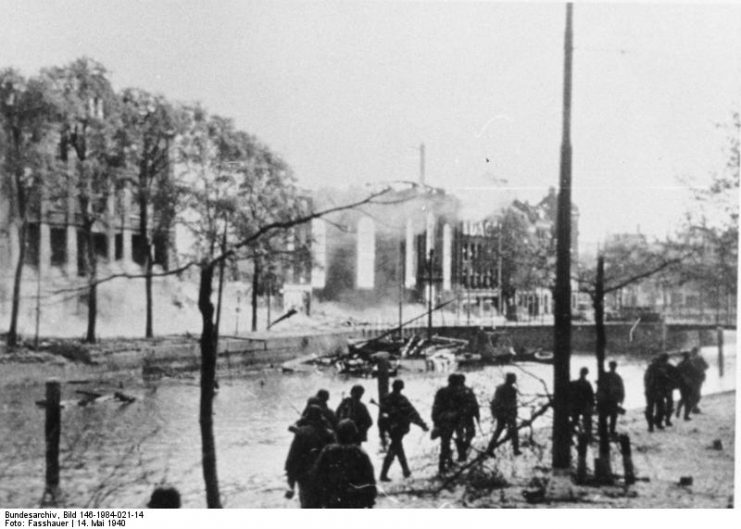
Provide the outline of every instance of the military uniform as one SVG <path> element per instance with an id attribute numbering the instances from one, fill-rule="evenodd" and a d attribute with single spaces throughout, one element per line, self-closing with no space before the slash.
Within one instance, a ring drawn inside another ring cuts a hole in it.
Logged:
<path id="1" fill-rule="evenodd" d="M 377 492 L 373 466 L 366 452 L 355 443 L 358 435 L 357 429 L 350 419 L 342 419 L 338 426 L 338 443 L 326 446 L 319 455 L 314 466 L 313 475 L 316 498 L 316 506 L 320 508 L 370 508 L 374 505 Z"/>
<path id="2" fill-rule="evenodd" d="M 358 442 L 361 443 L 367 441 L 367 433 L 373 423 L 370 413 L 364 403 L 359 400 L 359 398 L 347 397 L 341 402 L 336 411 L 336 416 L 337 420 L 348 419 L 352 420 L 356 426 L 358 431 Z"/>
<path id="3" fill-rule="evenodd" d="M 285 469 L 289 487 L 291 491 L 298 483 L 301 508 L 309 508 L 316 507 L 316 497 L 312 485 L 312 468 L 321 450 L 327 445 L 335 440 L 334 435 L 324 424 L 320 407 L 311 406 L 306 412 L 302 425 L 295 427 L 295 434 L 285 464 Z"/>
<path id="4" fill-rule="evenodd" d="M 462 462 L 466 460 L 471 443 L 476 433 L 476 424 L 480 419 L 479 405 L 477 399 L 473 390 L 465 385 L 461 385 L 455 396 L 458 401 L 457 406 L 460 410 L 460 415 L 459 420 L 455 428 L 455 439 L 458 456 L 458 461 Z"/>
<path id="5" fill-rule="evenodd" d="M 490 404 L 491 413 L 497 424 L 487 449 L 488 453 L 493 455 L 495 447 L 500 435 L 506 427 L 512 445 L 514 454 L 519 456 L 519 437 L 517 429 L 517 390 L 514 384 L 514 377 L 511 383 L 506 382 L 500 385 L 496 388 L 494 396 Z"/>
<path id="6" fill-rule="evenodd" d="M 599 388 L 598 393 L 598 405 L 600 408 L 600 413 L 604 413 L 609 418 L 609 432 L 614 435 L 616 431 L 617 417 L 625 398 L 625 392 L 624 383 L 621 376 L 614 371 L 610 371 L 603 374 L 603 387 Z"/>
<path id="7" fill-rule="evenodd" d="M 644 375 L 644 390 L 646 402 L 645 416 L 648 424 L 648 431 L 652 432 L 656 428 L 663 429 L 665 419 L 668 426 L 672 424 L 669 418 L 671 411 L 669 407 L 673 405 L 671 395 L 678 379 L 676 368 L 668 363 L 668 355 L 662 354 L 649 365 Z"/>
<path id="8" fill-rule="evenodd" d="M 461 417 L 461 411 L 459 407 L 460 399 L 457 394 L 459 390 L 455 385 L 455 381 L 449 380 L 449 385 L 438 390 L 435 396 L 432 409 L 432 419 L 434 427 L 433 436 L 437 435 L 440 438 L 441 446 L 439 457 L 439 472 L 443 472 L 452 465 L 451 439 L 456 428 L 459 424 Z"/>
<path id="9" fill-rule="evenodd" d="M 587 436 L 588 442 L 592 442 L 592 416 L 594 409 L 595 398 L 594 391 L 590 382 L 585 378 L 581 378 L 571 382 L 569 395 L 570 399 L 570 410 L 572 426 L 576 428 L 581 424 L 582 430 Z"/>
<path id="10" fill-rule="evenodd" d="M 403 438 L 410 430 L 410 426 L 413 422 L 427 432 L 427 425 L 421 418 L 418 412 L 405 396 L 401 394 L 400 389 L 387 395 L 381 402 L 381 410 L 390 440 L 390 444 L 383 462 L 380 479 L 384 481 L 388 480 L 388 472 L 394 460 L 398 457 L 405 478 L 412 474 L 408 466 L 403 445 Z"/>

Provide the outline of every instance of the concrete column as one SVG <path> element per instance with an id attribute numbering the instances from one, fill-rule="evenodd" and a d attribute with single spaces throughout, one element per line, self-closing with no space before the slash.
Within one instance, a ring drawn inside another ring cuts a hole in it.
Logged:
<path id="1" fill-rule="evenodd" d="M 442 246 L 443 244 L 442 265 L 442 289 L 445 291 L 449 291 L 452 287 L 451 283 L 452 273 L 452 231 L 450 225 L 446 223 L 443 227 L 443 239 Z"/>
<path id="2" fill-rule="evenodd" d="M 405 242 L 405 287 L 410 289 L 416 287 L 416 278 L 415 255 L 416 250 L 413 224 L 411 219 L 407 219 L 406 227 Z"/>
<path id="3" fill-rule="evenodd" d="M 425 249 L 426 255 L 429 255 L 429 251 L 435 248 L 435 217 L 432 212 L 428 212 L 426 218 L 426 244 Z"/>
<path id="4" fill-rule="evenodd" d="M 132 261 L 132 231 L 130 225 L 131 203 L 131 192 L 129 184 L 127 183 L 123 190 L 122 219 L 122 225 L 121 229 L 122 233 L 122 262 L 129 265 Z"/>

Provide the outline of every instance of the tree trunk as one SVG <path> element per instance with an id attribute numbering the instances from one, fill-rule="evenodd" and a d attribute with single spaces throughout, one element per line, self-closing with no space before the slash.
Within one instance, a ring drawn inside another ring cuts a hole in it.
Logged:
<path id="1" fill-rule="evenodd" d="M 260 269 L 259 259 L 256 256 L 254 259 L 254 269 L 252 285 L 252 328 L 251 326 L 253 332 L 257 331 L 257 310 L 259 277 Z"/>
<path id="2" fill-rule="evenodd" d="M 146 179 L 140 176 L 139 183 L 140 188 L 139 191 L 139 231 L 143 241 L 145 261 L 144 263 L 145 275 L 145 294 L 146 298 L 145 331 L 145 338 L 153 338 L 153 306 L 152 283 L 152 273 L 153 265 L 151 244 L 148 235 L 148 225 L 149 221 L 148 216 L 147 198 L 145 194 L 146 184 Z"/>
<path id="3" fill-rule="evenodd" d="M 596 351 L 598 375 L 598 386 L 597 393 L 599 397 L 604 389 L 605 369 L 606 331 L 604 321 L 604 258 L 601 254 L 598 258 L 596 284 L 593 302 L 595 317 L 596 345 Z M 597 407 L 598 415 L 599 453 L 600 465 L 595 470 L 596 477 L 600 482 L 612 482 L 612 475 L 610 467 L 610 441 L 608 427 L 608 418 L 598 397 Z"/>
<path id="4" fill-rule="evenodd" d="M 220 331 L 220 326 L 222 306 L 223 292 L 224 278 L 226 259 L 222 259 L 219 264 L 219 277 L 216 312 L 215 335 L 215 342 L 217 345 L 217 353 L 218 351 L 218 342 Z M 227 236 L 226 227 L 225 227 L 222 240 L 221 249 L 222 256 L 226 253 Z"/>
<path id="5" fill-rule="evenodd" d="M 147 249 L 145 285 L 146 295 L 146 315 L 145 338 L 153 338 L 153 312 L 152 273 L 153 265 L 151 257 L 149 254 L 149 249 Z"/>
<path id="6" fill-rule="evenodd" d="M 10 326 L 7 337 L 7 343 L 8 347 L 16 347 L 18 340 L 17 325 L 18 321 L 20 306 L 22 278 L 26 249 L 27 223 L 24 218 L 18 228 L 19 254 L 14 277 L 12 302 Z"/>
<path id="7" fill-rule="evenodd" d="M 214 317 L 214 307 L 211 300 L 214 265 L 209 264 L 201 268 L 198 306 L 202 318 L 203 328 L 200 342 L 201 352 L 201 380 L 200 413 L 199 417 L 202 445 L 202 462 L 207 504 L 207 508 L 221 508 L 217 471 L 215 441 L 213 429 L 213 403 L 216 361 L 216 350 Z"/>
<path id="8" fill-rule="evenodd" d="M 84 226 L 87 244 L 88 280 L 88 322 L 85 342 L 90 343 L 95 343 L 96 339 L 97 305 L 97 256 L 95 251 L 94 236 L 92 229 L 92 221 L 86 220 Z"/>

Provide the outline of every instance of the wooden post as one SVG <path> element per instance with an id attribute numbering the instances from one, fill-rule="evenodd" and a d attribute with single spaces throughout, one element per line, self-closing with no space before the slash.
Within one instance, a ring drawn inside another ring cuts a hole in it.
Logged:
<path id="1" fill-rule="evenodd" d="M 723 378 L 724 372 L 724 354 L 723 347 L 724 349 L 723 327 L 719 326 L 717 329 L 718 354 L 718 368 L 719 376 Z"/>
<path id="2" fill-rule="evenodd" d="M 385 451 L 387 447 L 387 440 L 384 421 L 382 421 L 381 405 L 389 392 L 389 362 L 385 359 L 378 359 L 378 371 L 377 375 L 378 387 L 378 401 L 379 405 L 378 420 L 379 436 L 381 443 L 381 448 Z"/>
<path id="3" fill-rule="evenodd" d="M 586 482 L 587 470 L 587 466 L 586 462 L 587 458 L 588 441 L 588 437 L 586 433 L 583 433 L 578 436 L 577 452 L 578 456 L 576 478 L 577 483 L 582 484 Z"/>
<path id="4" fill-rule="evenodd" d="M 61 412 L 60 405 L 61 387 L 59 381 L 53 379 L 46 382 L 46 417 L 45 430 L 46 452 L 46 486 L 42 503 L 47 506 L 55 506 L 59 496 L 60 469 L 59 464 L 59 449 L 61 426 Z"/>
<path id="5" fill-rule="evenodd" d="M 553 349 L 554 355 L 553 370 L 554 388 L 553 407 L 552 466 L 555 471 L 566 471 L 570 470 L 571 450 L 571 438 L 569 420 L 569 403 L 568 399 L 570 376 L 571 334 L 571 224 L 572 219 L 571 190 L 572 181 L 571 177 L 572 151 L 570 136 L 571 124 L 571 88 L 573 45 L 573 31 L 572 24 L 573 4 L 568 2 L 566 15 L 563 108 L 563 125 L 557 211 L 556 272 L 554 292 L 554 332 Z"/>
<path id="6" fill-rule="evenodd" d="M 634 484 L 636 480 L 635 478 L 634 469 L 632 461 L 630 437 L 626 434 L 620 434 L 619 439 L 623 461 L 625 484 L 630 485 Z"/>

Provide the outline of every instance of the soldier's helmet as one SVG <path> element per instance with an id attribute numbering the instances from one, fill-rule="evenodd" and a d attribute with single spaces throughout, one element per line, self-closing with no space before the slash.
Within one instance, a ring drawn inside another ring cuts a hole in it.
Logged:
<path id="1" fill-rule="evenodd" d="M 157 487 L 153 492 L 147 507 L 150 508 L 181 508 L 181 499 L 179 491 L 173 487 Z"/>
<path id="2" fill-rule="evenodd" d="M 403 380 L 399 379 L 395 379 L 393 383 L 392 384 L 392 389 L 395 390 L 399 390 L 403 389 L 405 385 Z"/>
<path id="3" fill-rule="evenodd" d="M 350 392 L 351 396 L 361 398 L 365 391 L 363 386 L 361 385 L 355 385 L 351 388 Z"/>
<path id="4" fill-rule="evenodd" d="M 313 424 L 323 424 L 323 412 L 321 407 L 314 405 L 310 405 L 306 410 L 304 418 L 308 423 Z"/>
<path id="5" fill-rule="evenodd" d="M 355 424 L 352 420 L 348 419 L 344 419 L 339 422 L 337 429 L 337 439 L 340 444 L 352 444 L 357 442 L 358 435 L 358 430 Z"/>
<path id="6" fill-rule="evenodd" d="M 517 378 L 515 373 L 507 373 L 506 375 L 506 379 L 505 379 L 507 383 L 515 383 Z"/>
<path id="7" fill-rule="evenodd" d="M 320 389 L 315 396 L 325 403 L 329 400 L 330 396 L 329 392 L 325 389 Z"/>

